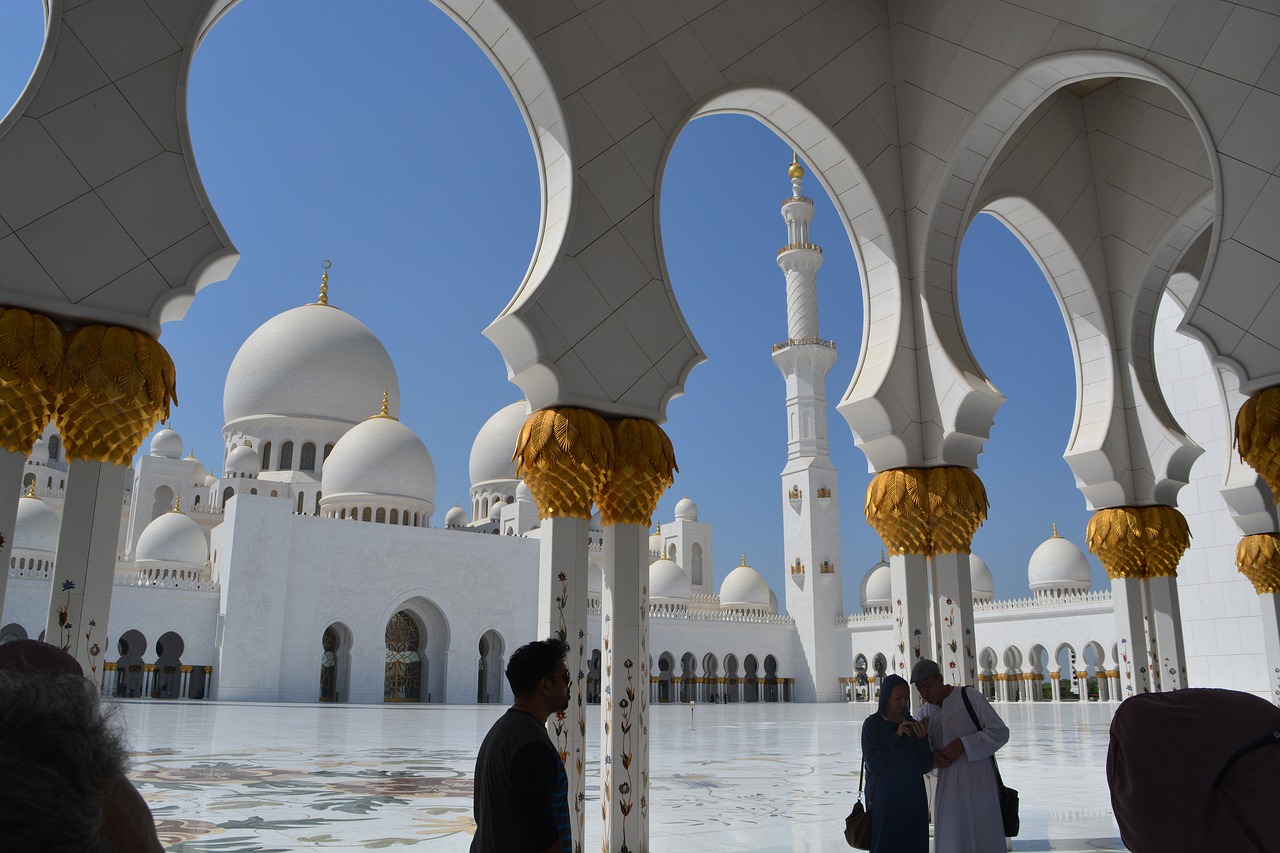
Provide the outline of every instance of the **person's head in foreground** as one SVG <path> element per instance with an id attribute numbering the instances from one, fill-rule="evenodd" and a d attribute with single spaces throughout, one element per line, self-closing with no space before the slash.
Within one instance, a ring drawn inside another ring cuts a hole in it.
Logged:
<path id="1" fill-rule="evenodd" d="M 568 645 L 556 637 L 544 640 L 532 642 L 521 647 L 512 655 L 506 668 L 506 676 L 516 700 L 516 704 L 544 718 L 568 708 L 572 677 L 565 663 Z"/>

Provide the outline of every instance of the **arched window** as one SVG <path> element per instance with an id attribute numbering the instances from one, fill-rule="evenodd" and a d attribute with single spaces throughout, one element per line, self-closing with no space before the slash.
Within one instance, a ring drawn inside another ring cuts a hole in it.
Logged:
<path id="1" fill-rule="evenodd" d="M 60 456 L 61 443 L 59 435 L 52 435 L 47 444 L 49 459 L 56 462 Z"/>
<path id="2" fill-rule="evenodd" d="M 35 475 L 30 473 L 24 475 L 23 482 L 23 488 L 24 492 L 30 489 L 30 488 L 36 481 Z"/>
<path id="3" fill-rule="evenodd" d="M 390 513 L 390 524 L 395 525 L 399 524 L 399 513 L 398 509 L 393 508 Z"/>
<path id="4" fill-rule="evenodd" d="M 693 584 L 698 585 L 703 584 L 703 559 L 702 546 L 696 543 L 691 546 L 691 580 Z"/>
<path id="5" fill-rule="evenodd" d="M 52 490 L 52 478 L 50 475 L 48 478 L 47 484 L 47 488 L 51 490 Z"/>
<path id="6" fill-rule="evenodd" d="M 489 502 L 486 497 L 482 502 L 482 506 L 481 517 L 488 519 L 489 507 Z"/>
<path id="7" fill-rule="evenodd" d="M 278 496 L 278 491 L 273 489 L 270 494 L 273 498 Z"/>
<path id="8" fill-rule="evenodd" d="M 257 488 L 251 488 L 250 490 L 250 494 L 252 495 L 256 495 L 259 493 L 258 492 Z"/>
<path id="9" fill-rule="evenodd" d="M 321 492 L 318 490 L 315 494 L 315 504 L 314 514 L 319 516 L 321 509 Z"/>
<path id="10" fill-rule="evenodd" d="M 294 446 L 292 441 L 285 441 L 281 447 L 279 465 L 279 470 L 292 470 L 293 466 L 293 452 Z"/>
<path id="11" fill-rule="evenodd" d="M 337 516 L 341 519 L 345 519 L 346 517 L 346 512 L 345 508 L 341 508 L 339 512 L 339 516 Z"/>
<path id="12" fill-rule="evenodd" d="M 305 471 L 314 472 L 316 463 L 316 445 L 312 442 L 307 442 L 302 445 L 300 459 L 300 470 Z"/>
<path id="13" fill-rule="evenodd" d="M 297 514 L 301 515 L 304 511 L 304 505 L 305 495 L 303 492 L 299 492 L 297 500 Z"/>
<path id="14" fill-rule="evenodd" d="M 326 461 L 334 447 L 334 444 L 326 444 L 323 451 L 323 459 Z"/>
<path id="15" fill-rule="evenodd" d="M 370 522 L 372 519 L 372 511 L 370 507 L 364 507 L 361 517 L 364 522 Z"/>
<path id="16" fill-rule="evenodd" d="M 419 526 L 419 513 L 415 512 L 413 518 L 413 526 Z"/>
<path id="17" fill-rule="evenodd" d="M 410 518 L 409 512 L 407 509 L 402 512 L 402 526 L 409 526 Z"/>
<path id="18" fill-rule="evenodd" d="M 379 507 L 376 512 L 375 523 L 385 524 L 387 521 L 387 516 L 386 509 Z"/>
<path id="19" fill-rule="evenodd" d="M 200 504 L 201 498 L 200 494 L 194 495 L 193 506 L 199 506 Z"/>
<path id="20" fill-rule="evenodd" d="M 270 469 L 270 461 L 272 446 L 272 444 L 269 440 L 262 443 L 262 450 L 261 469 L 265 471 Z"/>
<path id="21" fill-rule="evenodd" d="M 234 488 L 229 486 L 224 489 L 222 498 L 224 507 L 225 507 L 226 503 L 234 494 Z"/>

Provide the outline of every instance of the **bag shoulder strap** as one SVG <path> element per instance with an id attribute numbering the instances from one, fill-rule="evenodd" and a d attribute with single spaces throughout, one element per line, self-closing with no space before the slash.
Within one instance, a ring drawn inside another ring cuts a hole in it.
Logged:
<path id="1" fill-rule="evenodd" d="M 968 688 L 964 686 L 959 688 L 963 702 L 969 715 L 978 731 L 984 730 L 978 718 L 975 712 L 968 695 Z M 1003 786 L 1001 777 L 995 755 L 993 754 L 991 758 L 998 788 Z"/>

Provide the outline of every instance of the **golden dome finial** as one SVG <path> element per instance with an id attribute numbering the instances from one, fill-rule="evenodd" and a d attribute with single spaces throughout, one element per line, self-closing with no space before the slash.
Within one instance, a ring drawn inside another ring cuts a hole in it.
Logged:
<path id="1" fill-rule="evenodd" d="M 378 418 L 395 419 L 389 412 L 389 390 L 384 388 L 380 412 L 373 417 Z"/>
<path id="2" fill-rule="evenodd" d="M 181 513 L 181 509 L 180 496 L 176 496 L 172 512 Z"/>
<path id="3" fill-rule="evenodd" d="M 1053 531 L 1052 538 L 1060 538 L 1057 527 L 1056 520 L 1053 524 Z"/>
<path id="4" fill-rule="evenodd" d="M 248 437 L 244 437 L 242 442 L 242 446 L 249 447 L 253 447 Z"/>
<path id="5" fill-rule="evenodd" d="M 743 553 L 741 557 L 741 560 L 740 567 L 745 567 L 748 565 L 747 564 L 745 560 L 745 554 Z"/>
<path id="6" fill-rule="evenodd" d="M 328 306 L 328 270 L 332 267 L 332 262 L 327 259 L 322 262 L 323 271 L 319 295 L 316 304 L 321 305 Z"/>
<path id="7" fill-rule="evenodd" d="M 805 173 L 803 166 L 798 163 L 798 156 L 793 149 L 793 159 L 788 170 L 789 177 L 793 179 L 800 179 L 804 177 Z"/>
<path id="8" fill-rule="evenodd" d="M 36 486 L 36 481 L 34 475 L 28 486 L 25 496 L 31 498 L 36 498 L 35 490 Z"/>

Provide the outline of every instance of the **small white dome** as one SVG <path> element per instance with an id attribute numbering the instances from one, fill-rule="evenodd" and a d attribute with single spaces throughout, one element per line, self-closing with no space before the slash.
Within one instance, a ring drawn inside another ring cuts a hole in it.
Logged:
<path id="1" fill-rule="evenodd" d="M 469 463 L 469 474 L 472 487 L 490 481 L 516 480 L 516 463 L 512 458 L 519 433 L 530 412 L 527 401 L 522 400 L 505 407 L 489 418 L 479 431 L 472 445 Z"/>
<path id="2" fill-rule="evenodd" d="M 37 464 L 46 464 L 49 460 L 49 452 L 47 443 L 42 439 L 37 439 L 33 445 L 28 456 L 28 461 Z"/>
<path id="3" fill-rule="evenodd" d="M 517 486 L 515 496 L 517 502 L 526 502 L 536 504 L 535 498 L 531 490 L 522 479 Z"/>
<path id="4" fill-rule="evenodd" d="M 744 557 L 741 565 L 730 572 L 721 585 L 719 597 L 722 609 L 750 609 L 767 610 L 770 606 L 770 590 L 762 576 L 754 569 L 746 564 Z"/>
<path id="5" fill-rule="evenodd" d="M 971 594 L 974 601 L 990 601 L 994 596 L 994 583 L 992 574 L 988 566 L 980 556 L 971 553 L 969 557 L 971 586 Z"/>
<path id="6" fill-rule="evenodd" d="M 183 444 L 180 434 L 166 426 L 156 433 L 150 444 L 150 455 L 173 459 L 180 459 L 182 455 Z"/>
<path id="7" fill-rule="evenodd" d="M 211 487 L 217 483 L 218 479 L 217 477 L 211 474 L 207 474 L 204 479 L 204 485 L 207 487 Z"/>
<path id="8" fill-rule="evenodd" d="M 392 416 L 376 415 L 348 431 L 335 445 L 324 465 L 322 507 L 333 500 L 335 506 L 347 503 L 352 496 L 367 496 L 391 500 L 403 498 L 428 504 L 428 516 L 434 509 L 436 474 L 432 459 L 425 445 L 413 431 Z"/>
<path id="9" fill-rule="evenodd" d="M 1028 578 L 1031 590 L 1037 592 L 1054 590 L 1071 591 L 1089 590 L 1091 583 L 1091 570 L 1086 556 L 1078 546 L 1058 535 L 1055 524 L 1054 533 L 1033 552 L 1028 565 Z"/>
<path id="10" fill-rule="evenodd" d="M 244 474 L 251 476 L 257 476 L 261 470 L 261 460 L 256 450 L 247 444 L 241 444 L 233 449 L 228 455 L 224 466 L 227 476 L 232 477 Z"/>
<path id="11" fill-rule="evenodd" d="M 691 594 L 691 585 L 690 578 L 676 562 L 668 559 L 659 559 L 650 564 L 650 602 L 656 604 L 684 604 L 689 601 Z"/>
<path id="12" fill-rule="evenodd" d="M 208 546 L 203 533 L 195 521 L 180 511 L 174 510 L 160 515 L 145 528 L 137 543 L 136 562 L 157 562 L 181 564 L 194 567 L 204 566 L 208 559 Z"/>
<path id="13" fill-rule="evenodd" d="M 861 604 L 864 610 L 873 609 L 889 608 L 892 604 L 892 587 L 890 563 L 883 559 L 873 566 L 863 578 L 860 592 Z"/>
<path id="14" fill-rule="evenodd" d="M 60 524 L 60 519 L 56 512 L 39 498 L 28 495 L 19 500 L 15 524 L 13 550 L 37 552 L 53 555 L 57 549 Z"/>
<path id="15" fill-rule="evenodd" d="M 330 305 L 309 304 L 286 311 L 265 322 L 242 344 L 230 367 L 224 389 L 224 422 L 229 426 L 241 420 L 269 416 L 338 420 L 356 425 L 377 408 L 381 393 L 388 391 L 391 415 L 399 413 L 399 387 L 396 371 L 388 353 L 376 336 L 357 319 Z"/>
<path id="16" fill-rule="evenodd" d="M 191 453 L 183 460 L 192 464 L 193 470 L 192 477 L 194 483 L 201 483 L 205 482 L 208 472 L 204 465 Z"/>
<path id="17" fill-rule="evenodd" d="M 674 511 L 674 515 L 677 520 L 681 520 L 698 521 L 698 509 L 696 503 L 686 496 L 677 503 Z"/>
<path id="18" fill-rule="evenodd" d="M 445 520 L 445 528 L 456 528 L 465 527 L 468 522 L 466 511 L 459 506 L 455 506 L 446 513 Z"/>

